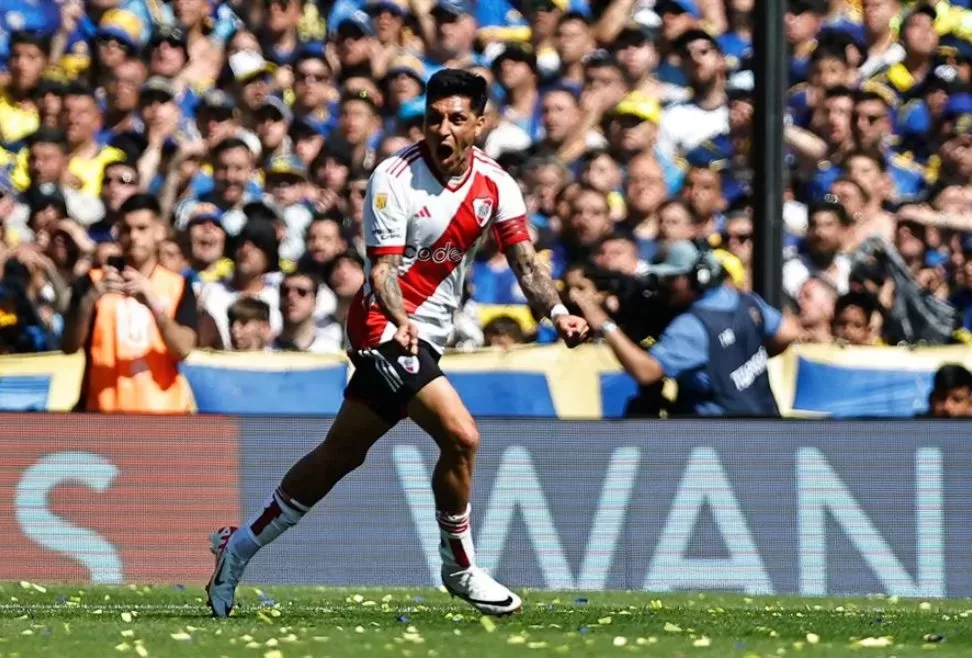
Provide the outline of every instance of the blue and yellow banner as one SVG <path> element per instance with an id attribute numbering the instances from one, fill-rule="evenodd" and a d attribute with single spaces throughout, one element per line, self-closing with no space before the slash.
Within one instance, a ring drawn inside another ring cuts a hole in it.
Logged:
<path id="1" fill-rule="evenodd" d="M 560 345 L 447 354 L 440 364 L 475 416 L 580 419 L 620 418 L 636 387 L 606 346 L 588 345 L 570 351 Z M 934 371 L 943 363 L 962 363 L 972 370 L 972 350 L 962 346 L 935 348 L 851 348 L 801 345 L 770 362 L 770 377 L 780 408 L 787 417 L 909 417 L 925 411 Z M 193 389 L 197 410 L 202 413 L 252 415 L 332 415 L 338 410 L 351 367 L 343 355 L 324 356 L 293 353 L 223 353 L 196 351 L 182 368 Z M 85 364 L 80 355 L 45 354 L 0 357 L 0 411 L 69 411 L 75 406 Z"/>

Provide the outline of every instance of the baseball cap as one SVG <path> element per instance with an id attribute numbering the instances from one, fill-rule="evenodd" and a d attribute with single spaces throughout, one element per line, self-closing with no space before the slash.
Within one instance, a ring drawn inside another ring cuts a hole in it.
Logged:
<path id="1" fill-rule="evenodd" d="M 187 229 L 193 225 L 208 222 L 214 223 L 222 228 L 221 218 L 223 213 L 215 204 L 199 202 L 195 205 L 190 212 L 186 224 Z"/>
<path id="2" fill-rule="evenodd" d="M 398 120 L 404 123 L 423 118 L 425 113 L 426 99 L 424 95 L 407 101 L 399 108 L 398 115 Z"/>
<path id="3" fill-rule="evenodd" d="M 661 117 L 661 109 L 658 101 L 639 91 L 633 91 L 623 97 L 621 101 L 615 106 L 614 114 L 618 116 L 631 116 L 636 117 L 643 121 L 649 121 L 657 125 L 659 124 Z"/>
<path id="4" fill-rule="evenodd" d="M 660 16 L 666 13 L 670 13 L 681 14 L 686 13 L 690 14 L 697 19 L 701 18 L 701 13 L 695 0 L 660 0 L 655 6 L 655 12 Z"/>
<path id="5" fill-rule="evenodd" d="M 235 103 L 231 97 L 223 91 L 215 88 L 206 91 L 201 100 L 201 107 L 208 109 L 224 109 L 231 110 L 235 108 Z"/>
<path id="6" fill-rule="evenodd" d="M 418 57 L 408 52 L 402 51 L 393 56 L 389 63 L 385 79 L 390 79 L 400 74 L 405 74 L 412 77 L 424 86 L 426 82 L 426 73 L 424 64 Z"/>
<path id="7" fill-rule="evenodd" d="M 400 0 L 368 0 L 365 5 L 365 11 L 370 15 L 375 16 L 386 11 L 400 17 L 408 14 L 408 5 Z"/>
<path id="8" fill-rule="evenodd" d="M 689 240 L 679 240 L 672 243 L 663 251 L 661 260 L 649 266 L 648 271 L 658 277 L 664 278 L 690 274 L 702 258 L 702 254 L 697 246 Z"/>
<path id="9" fill-rule="evenodd" d="M 337 24 L 336 31 L 339 38 L 373 36 L 374 30 L 370 16 L 364 11 L 358 10 L 353 12 L 343 19 Z"/>
<path id="10" fill-rule="evenodd" d="M 439 0 L 432 11 L 432 15 L 443 15 L 457 18 L 465 15 L 472 14 L 474 10 L 471 4 L 468 0 Z"/>
<path id="11" fill-rule="evenodd" d="M 924 82 L 922 91 L 926 93 L 933 90 L 941 90 L 950 94 L 962 91 L 965 87 L 956 68 L 946 64 L 942 64 L 934 68 L 931 73 Z"/>
<path id="12" fill-rule="evenodd" d="M 293 115 L 292 111 L 283 100 L 275 96 L 267 96 L 262 105 L 257 110 L 257 116 L 262 117 L 273 114 L 277 114 L 278 118 L 289 124 L 293 119 Z"/>
<path id="13" fill-rule="evenodd" d="M 954 58 L 960 61 L 968 62 L 972 61 L 972 40 L 966 39 L 956 34 L 948 34 L 941 37 L 937 53 L 940 57 L 949 58 Z"/>
<path id="14" fill-rule="evenodd" d="M 268 271 L 279 271 L 279 243 L 276 229 L 273 223 L 264 219 L 248 218 L 237 237 L 235 242 L 238 246 L 248 241 L 265 254 L 268 262 Z M 248 204 L 248 206 L 262 205 L 266 206 L 266 204 Z"/>
<path id="15" fill-rule="evenodd" d="M 946 118 L 953 118 L 972 113 L 972 93 L 966 92 L 954 94 L 950 96 L 946 104 L 943 114 Z"/>
<path id="16" fill-rule="evenodd" d="M 345 91 L 340 98 L 340 104 L 343 106 L 345 102 L 354 101 L 361 101 L 366 103 L 371 106 L 373 110 L 377 112 L 379 109 L 376 99 L 365 89 L 360 89 L 356 91 Z"/>
<path id="17" fill-rule="evenodd" d="M 273 71 L 273 66 L 266 61 L 261 53 L 254 51 L 244 50 L 231 55 L 228 62 L 232 73 L 236 81 L 244 83 L 262 74 L 267 74 Z"/>
<path id="18" fill-rule="evenodd" d="M 113 8 L 106 12 L 99 23 L 95 38 L 110 38 L 117 39 L 135 49 L 139 48 L 141 44 L 141 35 L 143 28 L 142 20 L 136 14 L 123 9 Z"/>
<path id="19" fill-rule="evenodd" d="M 149 42 L 150 47 L 154 47 L 164 42 L 187 48 L 188 42 L 186 33 L 181 27 L 165 24 L 161 24 L 153 33 Z"/>
<path id="20" fill-rule="evenodd" d="M 172 82 L 165 77 L 156 75 L 149 78 L 141 87 L 140 92 L 144 98 L 147 95 L 151 95 L 164 97 L 170 101 L 176 97 L 176 91 Z"/>
<path id="21" fill-rule="evenodd" d="M 286 177 L 306 180 L 307 176 L 307 170 L 305 165 L 298 157 L 291 155 L 285 156 L 277 156 L 273 158 L 265 170 L 266 178 L 276 177 L 282 178 Z"/>

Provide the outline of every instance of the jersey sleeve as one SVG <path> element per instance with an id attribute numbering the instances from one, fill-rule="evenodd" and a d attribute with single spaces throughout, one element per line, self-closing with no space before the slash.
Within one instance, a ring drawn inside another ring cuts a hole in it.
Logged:
<path id="1" fill-rule="evenodd" d="M 367 254 L 369 258 L 384 255 L 404 255 L 407 230 L 408 210 L 406 198 L 396 177 L 390 175 L 385 168 L 379 168 L 373 173 L 369 182 L 364 203 L 363 220 Z"/>
<path id="2" fill-rule="evenodd" d="M 530 240 L 526 218 L 526 207 L 522 192 L 518 184 L 512 177 L 505 175 L 497 179 L 497 208 L 493 228 L 493 235 L 500 249 L 504 250 L 520 242 Z"/>
<path id="3" fill-rule="evenodd" d="M 685 373 L 704 367 L 707 363 L 708 345 L 708 337 L 699 319 L 691 314 L 681 314 L 664 331 L 658 341 L 651 348 L 649 352 L 662 366 L 665 376 L 676 379 Z"/>

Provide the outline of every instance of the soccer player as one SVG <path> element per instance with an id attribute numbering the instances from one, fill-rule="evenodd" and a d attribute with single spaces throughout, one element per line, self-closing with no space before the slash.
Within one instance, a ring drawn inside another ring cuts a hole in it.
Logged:
<path id="1" fill-rule="evenodd" d="M 516 181 L 474 144 L 484 128 L 487 87 L 484 78 L 463 70 L 442 69 L 427 84 L 424 139 L 380 163 L 370 178 L 365 203 L 364 228 L 368 259 L 366 282 L 352 303 L 346 328 L 355 370 L 345 392 L 345 399 L 324 441 L 294 465 L 260 510 L 242 528 L 224 527 L 211 535 L 216 567 L 207 587 L 209 604 L 216 617 L 230 615 L 236 588 L 252 555 L 294 525 L 345 476 L 363 463 L 370 447 L 406 416 L 432 436 L 441 451 L 431 479 L 441 537 L 442 579 L 447 590 L 487 615 L 505 615 L 520 609 L 521 599 L 477 566 L 470 526 L 470 491 L 479 435 L 473 418 L 437 364 L 453 326 L 453 315 L 460 303 L 463 282 L 479 241 L 489 229 L 508 257 L 524 293 L 536 313 L 549 317 L 568 347 L 585 341 L 589 329 L 585 320 L 568 314 L 545 267 L 539 262 L 527 232 L 525 203 Z"/>

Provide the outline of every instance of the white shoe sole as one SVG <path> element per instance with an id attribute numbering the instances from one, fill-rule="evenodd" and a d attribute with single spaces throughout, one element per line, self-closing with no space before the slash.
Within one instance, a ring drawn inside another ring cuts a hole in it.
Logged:
<path id="1" fill-rule="evenodd" d="M 493 603 L 472 599 L 462 594 L 455 591 L 445 583 L 444 585 L 447 591 L 453 598 L 459 598 L 467 603 L 483 614 L 500 618 L 510 616 L 519 612 L 522 610 L 522 599 L 511 593 L 509 604 L 505 601 L 501 602 Z M 514 606 L 506 609 L 499 607 L 503 604 Z"/>

